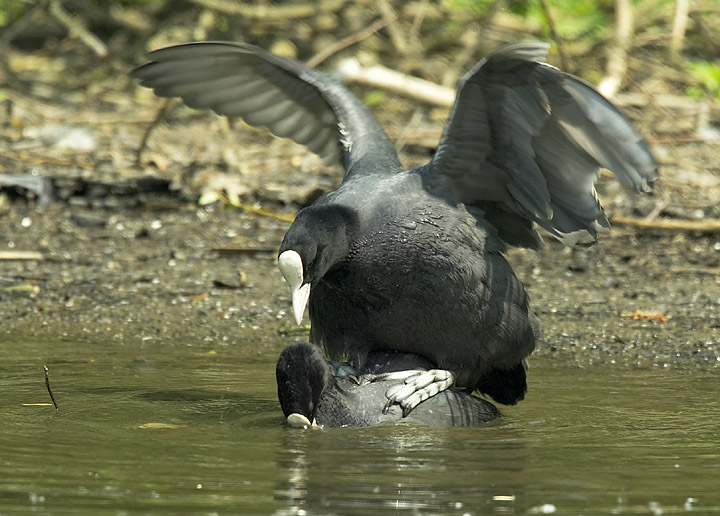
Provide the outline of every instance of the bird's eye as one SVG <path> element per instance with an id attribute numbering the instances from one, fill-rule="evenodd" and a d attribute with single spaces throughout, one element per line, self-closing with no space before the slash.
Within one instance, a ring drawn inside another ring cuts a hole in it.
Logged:
<path id="1" fill-rule="evenodd" d="M 306 268 L 309 269 L 311 269 L 312 268 L 314 264 L 314 260 L 313 260 L 308 263 Z"/>

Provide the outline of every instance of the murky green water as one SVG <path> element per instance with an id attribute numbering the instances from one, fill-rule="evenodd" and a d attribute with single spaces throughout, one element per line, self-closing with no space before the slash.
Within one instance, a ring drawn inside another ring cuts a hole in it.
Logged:
<path id="1" fill-rule="evenodd" d="M 206 345 L 156 340 L 129 343 L 5 342 L 0 367 L 0 515 L 33 512 L 52 514 L 400 514 L 671 514 L 692 510 L 695 514 L 720 513 L 720 384 L 716 373 L 678 370 L 566 369 L 539 358 L 532 361 L 530 395 L 521 405 L 505 410 L 506 418 L 484 427 L 461 429 L 432 429 L 406 426 L 305 432 L 286 428 L 275 397 L 274 364 L 277 352 L 249 358 L 241 344 L 216 349 Z M 50 407 L 22 405 L 49 401 L 43 382 L 42 364 L 48 363 L 60 414 Z"/>

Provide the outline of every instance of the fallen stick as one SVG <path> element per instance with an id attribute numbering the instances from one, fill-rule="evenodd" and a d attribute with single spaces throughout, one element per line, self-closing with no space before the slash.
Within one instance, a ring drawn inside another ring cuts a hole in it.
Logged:
<path id="1" fill-rule="evenodd" d="M 393 70 L 382 65 L 363 66 L 356 58 L 350 57 L 340 61 L 337 67 L 341 80 L 381 88 L 401 94 L 408 97 L 443 107 L 451 107 L 455 98 L 455 90 L 429 81 Z M 657 106 L 664 109 L 684 111 L 688 115 L 695 115 L 702 109 L 709 109 L 712 114 L 720 113 L 720 103 L 711 103 L 705 108 L 701 103 L 684 96 L 669 94 L 647 94 L 632 92 L 622 92 L 612 97 L 613 104 L 622 107 L 640 107 Z"/>
<path id="2" fill-rule="evenodd" d="M 219 248 L 212 248 L 210 251 L 214 252 L 222 256 L 255 255 L 256 254 L 272 254 L 277 253 L 277 247 L 223 247 Z"/>
<path id="3" fill-rule="evenodd" d="M 625 225 L 648 229 L 661 229 L 687 231 L 708 232 L 720 232 L 720 219 L 689 220 L 685 219 L 658 219 L 648 220 L 644 218 L 640 218 L 621 216 L 617 216 L 610 219 L 611 223 L 615 225 Z"/>
<path id="4" fill-rule="evenodd" d="M 338 67 L 342 80 L 348 82 L 353 82 L 386 89 L 426 102 L 446 107 L 452 106 L 455 98 L 455 90 L 420 78 L 401 73 L 380 65 L 375 65 L 368 67 L 363 67 L 357 59 L 352 57 L 343 60 L 339 63 Z"/>
<path id="5" fill-rule="evenodd" d="M 712 267 L 706 268 L 686 266 L 680 266 L 676 267 L 671 267 L 669 272 L 676 273 L 684 273 L 701 274 L 716 275 L 720 275 L 720 267 Z"/>
<path id="6" fill-rule="evenodd" d="M 250 18 L 268 20 L 285 20 L 291 18 L 305 18 L 313 16 L 323 12 L 334 12 L 341 8 L 346 2 L 346 0 L 326 0 L 318 2 L 292 3 L 280 5 L 272 5 L 264 3 L 259 5 L 246 5 L 242 2 L 228 2 L 224 0 L 190 0 L 195 4 L 206 8 L 233 15 L 238 15 L 244 18 Z"/>
<path id="7" fill-rule="evenodd" d="M 16 251 L 12 250 L 10 251 L 0 251 L 0 261 L 25 260 L 33 261 L 34 260 L 43 260 L 45 256 L 41 253 L 36 251 L 26 251 L 18 250 Z"/>

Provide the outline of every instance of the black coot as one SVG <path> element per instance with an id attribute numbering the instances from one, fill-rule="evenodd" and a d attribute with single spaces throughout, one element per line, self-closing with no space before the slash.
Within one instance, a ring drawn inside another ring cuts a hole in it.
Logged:
<path id="1" fill-rule="evenodd" d="M 312 342 L 322 346 L 333 360 L 347 357 L 360 368 L 372 351 L 393 351 L 423 355 L 437 367 L 454 372 L 457 386 L 489 394 L 499 403 L 514 404 L 527 392 L 524 362 L 538 339 L 538 322 L 529 307 L 527 294 L 503 256 L 507 244 L 539 249 L 541 242 L 535 223 L 567 243 L 594 241 L 599 231 L 609 226 L 593 187 L 600 167 L 611 169 L 624 185 L 644 193 L 657 177 L 657 167 L 644 142 L 628 121 L 588 83 L 544 63 L 547 43 L 519 43 L 502 47 L 465 75 L 458 85 L 458 95 L 433 160 L 417 170 L 403 171 L 392 143 L 370 111 L 339 82 L 302 64 L 246 44 L 207 42 L 171 47 L 148 53 L 149 62 L 131 73 L 160 96 L 181 96 L 190 107 L 211 108 L 221 115 L 238 116 L 305 145 L 331 163 L 343 164 L 345 173 L 342 185 L 299 212 L 280 248 L 279 265 L 291 288 L 295 318 L 300 323 L 308 297 Z"/>
<path id="2" fill-rule="evenodd" d="M 385 392 L 394 380 L 379 381 L 360 385 L 353 378 L 365 373 L 376 374 L 420 368 L 426 369 L 432 365 L 425 359 L 416 355 L 387 352 L 375 352 L 370 354 L 366 363 L 366 369 L 360 371 L 345 363 L 327 362 L 317 346 L 304 342 L 290 344 L 284 349 L 279 358 L 276 369 L 278 396 L 284 413 L 291 424 L 315 422 L 320 426 L 329 427 L 354 426 L 371 426 L 382 423 L 395 423 L 399 421 L 434 426 L 466 426 L 482 424 L 501 416 L 497 408 L 489 402 L 457 389 L 446 390 L 422 402 L 404 419 L 400 406 L 394 405 L 385 413 L 379 409 L 385 401 Z"/>

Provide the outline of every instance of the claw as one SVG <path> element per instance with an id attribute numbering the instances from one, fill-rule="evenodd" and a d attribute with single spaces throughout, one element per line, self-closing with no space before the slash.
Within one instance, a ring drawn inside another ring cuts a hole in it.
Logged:
<path id="1" fill-rule="evenodd" d="M 451 387 L 454 382 L 454 376 L 450 371 L 444 370 L 432 370 L 428 371 L 413 371 L 412 374 L 406 375 L 405 383 L 392 386 L 386 392 L 387 401 L 383 408 L 383 414 L 387 414 L 390 408 L 393 404 L 397 403 L 403 408 L 403 417 L 405 417 L 418 405 L 427 399 Z"/>
<path id="2" fill-rule="evenodd" d="M 383 414 L 387 414 L 391 406 L 396 403 L 400 403 L 416 392 L 416 388 L 414 382 L 413 383 L 414 378 L 407 378 L 404 384 L 397 384 L 390 387 L 386 392 L 386 396 L 388 400 L 384 406 L 383 410 Z M 419 376 L 423 373 L 417 372 L 415 376 Z"/>
<path id="3" fill-rule="evenodd" d="M 387 401 L 383 407 L 382 413 L 386 415 L 393 404 L 399 404 L 403 410 L 403 417 L 407 416 L 415 407 L 427 399 L 451 387 L 454 382 L 454 374 L 448 370 L 435 369 L 427 371 L 417 369 L 376 374 L 365 374 L 352 378 L 359 386 L 378 381 L 396 380 L 404 382 L 391 386 L 386 392 Z"/>

